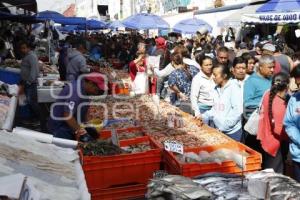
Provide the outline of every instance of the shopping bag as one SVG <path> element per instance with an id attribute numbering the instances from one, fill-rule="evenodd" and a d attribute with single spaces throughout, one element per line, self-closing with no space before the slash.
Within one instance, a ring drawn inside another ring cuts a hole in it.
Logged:
<path id="1" fill-rule="evenodd" d="M 149 90 L 149 86 L 148 77 L 146 73 L 147 72 L 137 72 L 135 79 L 132 85 L 132 90 L 134 93 L 135 94 L 147 94 Z"/>
<path id="2" fill-rule="evenodd" d="M 153 75 L 152 67 L 157 68 L 159 68 L 160 62 L 160 57 L 162 56 L 158 55 L 160 56 L 149 56 L 146 58 L 147 68 L 147 72 L 148 76 L 153 76 L 154 74 Z"/>
<path id="3" fill-rule="evenodd" d="M 258 128 L 259 124 L 260 112 L 260 108 L 257 108 L 250 116 L 244 127 L 244 130 L 248 132 L 249 134 L 253 135 L 257 135 Z"/>

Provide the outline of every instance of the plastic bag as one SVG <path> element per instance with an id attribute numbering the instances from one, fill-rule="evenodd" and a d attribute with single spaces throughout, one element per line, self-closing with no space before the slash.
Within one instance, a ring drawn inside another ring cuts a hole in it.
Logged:
<path id="1" fill-rule="evenodd" d="M 146 73 L 147 72 L 137 72 L 135 79 L 132 85 L 132 91 L 136 94 L 147 94 L 149 90 L 149 84 L 148 77 Z"/>

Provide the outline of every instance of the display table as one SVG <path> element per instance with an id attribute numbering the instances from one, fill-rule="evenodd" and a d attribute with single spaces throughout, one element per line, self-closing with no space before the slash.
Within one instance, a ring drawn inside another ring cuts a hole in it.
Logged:
<path id="1" fill-rule="evenodd" d="M 38 103 L 52 103 L 56 101 L 56 98 L 61 91 L 62 91 L 63 87 L 55 86 L 38 86 L 37 92 L 38 94 Z"/>
<path id="2" fill-rule="evenodd" d="M 9 106 L 9 110 L 6 116 L 6 118 L 4 122 L 4 123 L 1 128 L 5 130 L 11 131 L 13 126 L 15 116 L 17 105 L 17 97 L 13 96 L 14 97 L 11 97 Z"/>
<path id="3" fill-rule="evenodd" d="M 21 78 L 20 74 L 20 70 L 21 69 L 8 67 L 2 66 L 0 68 L 0 81 L 10 84 L 17 84 L 19 83 Z"/>

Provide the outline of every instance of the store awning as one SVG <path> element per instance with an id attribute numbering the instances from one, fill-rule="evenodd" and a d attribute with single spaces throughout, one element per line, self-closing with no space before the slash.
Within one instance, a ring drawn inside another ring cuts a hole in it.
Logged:
<path id="1" fill-rule="evenodd" d="M 270 0 L 262 6 L 257 9 L 255 14 L 244 14 L 242 17 L 242 22 L 249 23 L 259 23 L 274 24 L 281 23 L 279 24 L 295 23 L 299 23 L 300 21 L 300 1 L 298 0 Z"/>
<path id="2" fill-rule="evenodd" d="M 262 4 L 266 2 L 267 1 L 260 1 L 252 4 L 250 4 L 246 6 L 241 9 L 239 9 L 234 13 L 230 15 L 222 20 L 218 21 L 218 26 L 221 27 L 232 27 L 237 28 L 241 26 L 241 18 L 243 15 L 244 14 L 252 14 L 256 13 L 256 11 Z"/>
<path id="3" fill-rule="evenodd" d="M 25 10 L 31 11 L 32 12 L 37 13 L 37 5 L 36 0 L 0 0 L 1 3 L 7 3 L 13 6 L 15 6 L 19 8 L 21 8 Z"/>

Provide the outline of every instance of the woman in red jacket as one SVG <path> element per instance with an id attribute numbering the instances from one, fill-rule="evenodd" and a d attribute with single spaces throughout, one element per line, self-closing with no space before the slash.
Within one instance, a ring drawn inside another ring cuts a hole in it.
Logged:
<path id="1" fill-rule="evenodd" d="M 288 151 L 288 138 L 283 125 L 284 116 L 286 111 L 287 101 L 287 95 L 289 83 L 289 76 L 286 74 L 282 72 L 275 74 L 272 80 L 272 86 L 270 90 L 266 92 L 263 98 L 261 107 L 257 139 L 261 141 L 261 144 L 264 151 L 263 154 L 263 169 L 269 168 L 273 168 L 275 172 L 280 173 L 284 173 L 284 165 Z"/>

